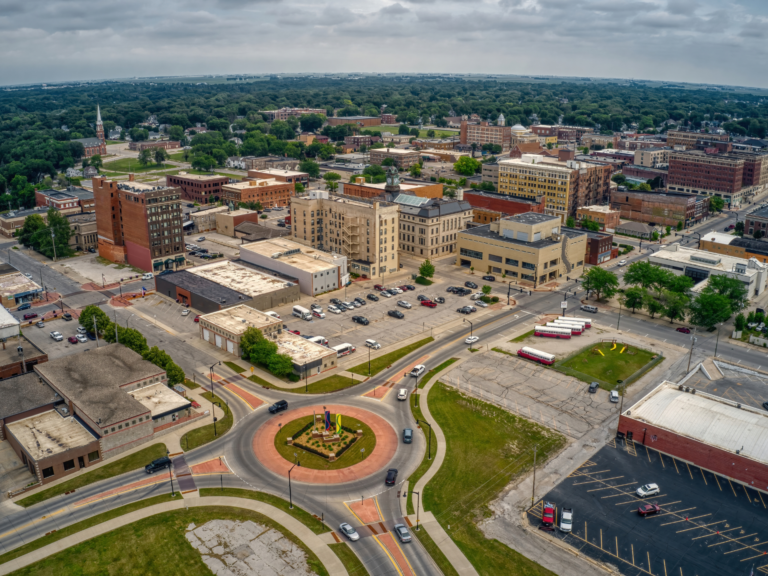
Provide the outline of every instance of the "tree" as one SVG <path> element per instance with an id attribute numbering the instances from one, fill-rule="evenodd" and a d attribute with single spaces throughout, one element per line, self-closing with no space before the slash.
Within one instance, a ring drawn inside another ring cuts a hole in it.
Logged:
<path id="1" fill-rule="evenodd" d="M 737 331 L 741 331 L 745 329 L 747 324 L 747 322 L 743 314 L 744 313 L 740 313 L 735 317 L 734 322 L 734 326 Z"/>
<path id="2" fill-rule="evenodd" d="M 646 296 L 643 303 L 643 307 L 647 310 L 652 319 L 656 314 L 660 314 L 664 310 L 664 306 L 650 294 L 646 292 Z"/>
<path id="3" fill-rule="evenodd" d="M 410 134 L 410 130 L 406 124 L 401 124 L 398 129 L 398 134 L 401 135 L 408 135 Z"/>
<path id="4" fill-rule="evenodd" d="M 736 278 L 732 278 L 724 275 L 711 275 L 708 280 L 708 284 L 702 291 L 702 293 L 711 293 L 725 296 L 729 300 L 731 309 L 735 312 L 739 312 L 745 308 L 748 304 L 747 291 L 742 282 Z"/>
<path id="5" fill-rule="evenodd" d="M 651 287 L 656 281 L 660 267 L 654 265 L 647 261 L 641 261 L 629 264 L 624 275 L 624 282 L 627 284 L 638 285 L 644 289 Z"/>
<path id="6" fill-rule="evenodd" d="M 636 308 L 642 308 L 643 304 L 645 301 L 647 293 L 643 288 L 637 287 L 633 287 L 625 290 L 622 302 L 625 307 L 632 309 L 632 313 L 635 313 Z"/>
<path id="7" fill-rule="evenodd" d="M 117 325 L 117 331 L 119 343 L 142 355 L 149 349 L 145 338 L 138 330 L 131 328 L 127 328 Z M 104 340 L 110 343 L 115 342 L 115 323 L 111 323 L 103 332 L 103 336 Z"/>
<path id="8" fill-rule="evenodd" d="M 725 203 L 723 198 L 716 196 L 712 196 L 709 200 L 709 208 L 710 212 L 720 212 L 723 210 Z"/>
<path id="9" fill-rule="evenodd" d="M 295 193 L 297 194 L 301 194 L 305 191 L 304 185 L 300 182 L 296 182 L 294 183 Z"/>
<path id="10" fill-rule="evenodd" d="M 138 161 L 141 166 L 147 166 L 150 162 L 152 158 L 152 151 L 149 149 L 144 149 L 139 152 Z"/>
<path id="11" fill-rule="evenodd" d="M 308 174 L 310 178 L 318 178 L 320 173 L 320 169 L 319 164 L 311 160 L 303 160 L 298 167 L 300 171 Z"/>
<path id="12" fill-rule="evenodd" d="M 420 265 L 419 270 L 419 276 L 426 278 L 433 278 L 435 271 L 435 267 L 428 258 Z"/>
<path id="13" fill-rule="evenodd" d="M 249 359 L 254 346 L 259 342 L 264 339 L 263 333 L 259 329 L 252 327 L 248 327 L 241 336 L 240 345 L 241 354 L 244 359 Z"/>
<path id="14" fill-rule="evenodd" d="M 434 138 L 435 136 L 435 131 L 431 129 L 427 131 L 427 137 L 430 138 Z"/>
<path id="15" fill-rule="evenodd" d="M 414 164 L 409 168 L 409 172 L 411 176 L 415 178 L 421 176 L 421 165 L 417 163 L 418 164 Z"/>
<path id="16" fill-rule="evenodd" d="M 318 130 L 322 127 L 326 120 L 325 115 L 321 114 L 310 114 L 306 115 L 302 115 L 299 119 L 299 123 L 302 131 L 305 132 L 314 132 Z"/>
<path id="17" fill-rule="evenodd" d="M 638 185 L 636 189 L 640 191 L 648 191 L 648 192 L 652 191 L 652 189 L 650 185 L 646 182 Z"/>
<path id="18" fill-rule="evenodd" d="M 672 292 L 686 294 L 694 287 L 694 282 L 692 278 L 682 275 L 675 275 L 668 280 L 666 288 Z"/>
<path id="19" fill-rule="evenodd" d="M 171 386 L 185 381 L 185 375 L 183 371 L 164 350 L 159 349 L 156 345 L 141 355 L 146 360 L 165 370 L 168 378 L 168 384 Z"/>
<path id="20" fill-rule="evenodd" d="M 492 289 L 492 287 L 488 285 L 483 285 L 485 286 L 482 286 L 481 290 L 484 295 L 487 296 L 491 293 Z"/>
<path id="21" fill-rule="evenodd" d="M 199 170 L 210 171 L 216 164 L 216 160 L 212 157 L 208 155 L 203 154 L 203 155 L 193 157 L 191 164 L 192 168 Z"/>
<path id="22" fill-rule="evenodd" d="M 418 137 L 420 133 L 419 129 L 417 128 L 412 128 L 409 133 L 411 136 Z"/>
<path id="23" fill-rule="evenodd" d="M 164 161 L 168 158 L 168 154 L 166 150 L 162 148 L 156 148 L 153 155 L 155 163 L 159 166 L 163 164 Z"/>
<path id="24" fill-rule="evenodd" d="M 174 125 L 168 129 L 168 133 L 170 140 L 177 141 L 181 141 L 184 137 L 184 128 L 178 125 Z"/>
<path id="25" fill-rule="evenodd" d="M 568 216 L 566 220 L 566 226 L 570 228 L 574 228 L 575 226 L 575 220 L 572 216 Z"/>
<path id="26" fill-rule="evenodd" d="M 48 226 L 42 229 L 38 229 L 31 237 L 31 247 L 49 258 L 70 256 L 73 252 L 69 245 L 69 241 L 72 231 L 69 225 L 69 221 L 64 217 L 55 208 L 50 207 L 47 213 Z"/>
<path id="27" fill-rule="evenodd" d="M 729 319 L 732 314 L 732 310 L 729 299 L 724 295 L 712 293 L 701 293 L 690 305 L 690 321 L 695 325 L 703 327 L 708 329 L 713 327 L 717 324 L 722 323 Z"/>
<path id="28" fill-rule="evenodd" d="M 267 366 L 270 358 L 277 353 L 278 348 L 277 344 L 265 338 L 261 338 L 251 347 L 251 351 L 249 359 L 252 364 Z"/>
<path id="29" fill-rule="evenodd" d="M 392 158 L 387 157 L 389 158 L 385 158 L 381 163 L 381 166 L 387 166 L 385 167 L 395 166 L 396 164 L 395 160 Z"/>
<path id="30" fill-rule="evenodd" d="M 20 230 L 18 230 L 16 234 L 19 239 L 19 241 L 23 246 L 36 248 L 33 244 L 33 239 L 39 231 L 48 229 L 41 215 L 37 214 L 31 214 L 25 218 L 24 224 Z"/>
<path id="31" fill-rule="evenodd" d="M 102 309 L 95 305 L 89 305 L 83 309 L 78 319 L 81 326 L 90 332 L 94 332 L 94 317 L 99 334 L 104 333 L 109 328 L 112 323 L 107 314 Z"/>
<path id="32" fill-rule="evenodd" d="M 481 170 L 481 163 L 474 159 L 467 156 L 463 156 L 453 165 L 456 172 L 465 176 L 472 176 L 477 172 Z"/>
<path id="33" fill-rule="evenodd" d="M 682 231 L 683 229 L 683 222 L 679 220 L 676 226 L 676 230 L 678 231 Z"/>
<path id="34" fill-rule="evenodd" d="M 743 221 L 739 221 L 735 223 L 735 228 L 734 230 L 737 235 L 742 236 L 743 236 L 744 232 L 744 223 Z"/>
<path id="35" fill-rule="evenodd" d="M 765 236 L 765 232 L 762 230 L 755 230 L 753 233 L 753 238 L 758 239 L 760 239 L 764 237 Z"/>
<path id="36" fill-rule="evenodd" d="M 619 283 L 616 274 L 598 267 L 592 267 L 583 277 L 583 284 L 585 289 L 595 293 L 597 301 L 603 298 L 601 297 L 610 298 L 617 292 Z"/>
<path id="37" fill-rule="evenodd" d="M 620 186 L 625 184 L 626 180 L 626 178 L 623 174 L 619 173 L 619 174 L 612 175 L 611 180 L 616 183 Z"/>
<path id="38" fill-rule="evenodd" d="M 293 361 L 290 355 L 284 354 L 273 354 L 269 359 L 267 363 L 267 367 L 272 374 L 278 377 L 285 377 L 293 373 Z"/>
<path id="39" fill-rule="evenodd" d="M 669 318 L 671 324 L 675 320 L 684 318 L 689 305 L 689 298 L 685 295 L 669 291 L 665 291 L 663 295 L 663 313 L 664 317 Z"/>
<path id="40" fill-rule="evenodd" d="M 101 156 L 97 154 L 97 155 L 92 156 L 90 159 L 90 165 L 98 171 L 96 172 L 100 172 L 101 167 L 103 166 L 103 162 Z"/>
<path id="41" fill-rule="evenodd" d="M 663 290 L 668 288 L 673 282 L 676 276 L 669 270 L 659 268 L 656 272 L 653 284 L 653 288 L 656 292 L 658 299 L 662 296 Z"/>
<path id="42" fill-rule="evenodd" d="M 587 230 L 597 232 L 600 230 L 600 226 L 598 222 L 590 220 L 583 219 L 581 222 L 581 227 Z"/>
<path id="43" fill-rule="evenodd" d="M 326 182 L 326 189 L 330 191 L 335 191 L 338 187 L 338 180 L 342 179 L 338 173 L 332 172 L 328 172 L 323 175 L 323 178 Z"/>

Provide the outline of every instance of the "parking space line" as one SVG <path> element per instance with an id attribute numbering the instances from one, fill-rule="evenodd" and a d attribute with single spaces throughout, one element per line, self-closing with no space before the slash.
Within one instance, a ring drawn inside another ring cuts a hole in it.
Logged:
<path id="1" fill-rule="evenodd" d="M 723 520 L 708 524 L 698 525 L 675 532 L 677 533 L 681 533 L 698 529 L 708 529 L 711 531 L 712 529 L 707 527 L 714 525 L 725 522 L 728 520 Z M 697 518 L 701 518 L 707 516 L 711 516 L 711 513 L 696 517 Z M 689 519 L 692 521 L 694 518 Z"/>
<path id="2" fill-rule="evenodd" d="M 633 500 L 619 503 L 615 504 L 616 506 L 621 505 L 630 504 L 640 502 L 640 500 L 636 498 Z M 633 491 L 632 493 L 625 493 L 622 495 L 634 495 Z M 658 497 L 662 497 L 667 495 L 666 494 L 659 494 Z"/>
<path id="3" fill-rule="evenodd" d="M 626 445 L 626 449 L 629 454 L 636 457 L 637 455 L 635 447 L 634 442 L 633 440 L 627 440 L 625 444 Z"/>
<path id="4" fill-rule="evenodd" d="M 734 496 L 737 497 L 737 495 L 734 488 L 732 483 L 731 482 L 729 478 L 728 481 L 732 489 Z"/>
<path id="5" fill-rule="evenodd" d="M 758 495 L 760 498 L 762 505 L 763 503 L 764 508 L 766 508 L 765 502 L 763 500 L 760 491 L 757 491 Z"/>
<path id="6" fill-rule="evenodd" d="M 704 478 L 705 485 L 709 485 L 708 484 L 704 475 L 703 469 L 700 468 L 700 470 L 703 480 Z"/>
<path id="7" fill-rule="evenodd" d="M 708 535 L 698 536 L 691 539 L 695 540 L 712 536 L 716 536 L 721 535 L 727 532 L 738 530 L 742 528 L 741 526 L 734 528 L 730 528 L 726 530 L 721 530 L 714 533 L 706 534 Z M 708 547 L 714 546 L 716 545 L 708 545 Z"/>
<path id="8" fill-rule="evenodd" d="M 648 573 L 651 574 L 652 574 L 651 570 L 651 566 L 650 555 L 649 551 L 647 551 L 648 567 Z"/>
<path id="9" fill-rule="evenodd" d="M 647 446 L 645 447 L 647 455 L 649 462 L 651 462 L 650 454 L 648 450 Z"/>
<path id="10" fill-rule="evenodd" d="M 613 486 L 608 486 L 600 488 L 595 489 L 587 490 L 587 493 L 598 491 L 622 487 L 629 485 L 634 485 L 637 483 L 635 482 L 631 482 L 629 483 Z"/>
<path id="11" fill-rule="evenodd" d="M 722 488 L 719 482 L 718 478 L 716 474 L 714 474 L 714 477 L 718 486 L 720 490 L 721 492 L 722 490 Z"/>
<path id="12" fill-rule="evenodd" d="M 692 473 L 691 472 L 690 467 L 687 462 L 686 465 L 686 466 L 689 472 L 690 478 L 693 479 Z"/>
<path id="13" fill-rule="evenodd" d="M 659 451 L 658 455 L 663 468 L 665 469 L 666 468 L 664 464 L 663 458 L 661 453 Z"/>
<path id="14" fill-rule="evenodd" d="M 599 479 L 593 480 L 585 482 L 575 483 L 574 482 L 573 486 L 577 486 L 582 485 L 594 483 L 607 481 L 617 479 L 623 478 L 625 476 L 621 475 L 623 476 L 611 477 L 613 478 Z"/>
<path id="15" fill-rule="evenodd" d="M 664 572 L 665 576 L 667 576 L 667 572 L 665 560 L 663 558 L 663 562 Z"/>
<path id="16" fill-rule="evenodd" d="M 678 474 L 678 475 L 680 474 L 676 464 L 676 459 L 674 458 L 672 458 L 673 463 Z"/>
<path id="17" fill-rule="evenodd" d="M 754 551 L 754 546 L 760 546 L 765 544 L 767 542 L 759 542 L 759 543 L 752 545 L 746 545 L 739 549 L 729 551 L 724 553 L 724 555 L 726 555 L 734 553 L 744 551 L 742 550 L 753 549 Z M 765 555 L 765 551 L 759 555 L 760 556 L 761 556 Z"/>
<path id="18" fill-rule="evenodd" d="M 756 535 L 757 533 L 747 535 L 736 538 L 730 538 L 726 541 L 715 544 L 708 545 L 708 547 L 713 547 L 721 545 L 726 543 L 730 543 L 735 542 L 742 539 L 751 537 Z"/>

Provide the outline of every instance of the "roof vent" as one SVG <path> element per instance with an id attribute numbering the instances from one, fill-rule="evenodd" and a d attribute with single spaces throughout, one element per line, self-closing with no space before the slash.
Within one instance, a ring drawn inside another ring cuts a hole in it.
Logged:
<path id="1" fill-rule="evenodd" d="M 685 387 L 682 384 L 678 386 L 678 389 L 682 391 L 683 391 Z"/>
<path id="2" fill-rule="evenodd" d="M 696 393 L 696 389 L 695 388 L 691 388 L 690 390 L 691 394 L 695 394 Z"/>
<path id="3" fill-rule="evenodd" d="M 737 404 L 737 408 L 741 409 L 742 407 L 742 405 L 741 404 Z"/>

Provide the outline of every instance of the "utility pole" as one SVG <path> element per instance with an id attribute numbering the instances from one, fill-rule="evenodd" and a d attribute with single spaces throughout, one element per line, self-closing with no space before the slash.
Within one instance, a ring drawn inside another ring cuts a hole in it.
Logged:
<path id="1" fill-rule="evenodd" d="M 535 444 L 534 449 L 534 454 L 533 475 L 533 483 L 531 501 L 531 506 L 533 506 L 534 502 L 535 489 L 536 473 L 536 459 L 537 447 Z"/>
<path id="2" fill-rule="evenodd" d="M 114 312 L 115 323 L 114 321 L 115 329 L 115 333 L 116 343 L 119 343 L 118 332 L 117 327 L 118 329 L 118 326 L 116 316 L 116 309 Z"/>
<path id="3" fill-rule="evenodd" d="M 687 372 L 690 372 L 690 367 L 692 358 L 692 354 L 695 344 L 698 338 L 694 335 L 695 336 L 691 336 L 691 347 L 689 355 L 689 359 Z"/>
<path id="4" fill-rule="evenodd" d="M 53 247 L 54 257 L 54 261 L 55 263 L 57 259 L 56 255 L 55 242 L 55 234 L 53 230 L 54 229 L 51 229 L 52 247 Z"/>
<path id="5" fill-rule="evenodd" d="M 94 314 L 93 319 L 94 333 L 96 337 L 97 347 L 98 349 L 99 345 L 99 340 L 97 328 L 96 317 Z"/>
<path id="6" fill-rule="evenodd" d="M 419 523 L 419 518 L 420 498 L 420 492 L 417 492 L 412 490 L 411 493 L 417 495 L 417 505 L 416 507 L 417 521 L 415 530 L 418 531 L 420 530 Z"/>

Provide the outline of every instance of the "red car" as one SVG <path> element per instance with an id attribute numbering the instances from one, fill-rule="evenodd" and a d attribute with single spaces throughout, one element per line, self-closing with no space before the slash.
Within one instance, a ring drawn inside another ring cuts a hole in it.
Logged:
<path id="1" fill-rule="evenodd" d="M 77 344 L 78 342 L 77 338 L 75 336 L 72 336 L 68 337 L 68 342 L 72 344 Z"/>
<path id="2" fill-rule="evenodd" d="M 656 504 L 644 504 L 638 508 L 638 513 L 640 516 L 644 516 L 652 514 L 660 513 L 660 506 Z"/>
<path id="3" fill-rule="evenodd" d="M 199 323 L 200 317 L 198 314 L 194 319 L 195 324 L 196 323 Z"/>
<path id="4" fill-rule="evenodd" d="M 300 331 L 296 330 L 288 330 L 288 332 L 290 332 L 296 335 L 301 335 Z"/>
<path id="5" fill-rule="evenodd" d="M 383 291 L 384 289 L 384 287 L 382 285 L 378 284 L 376 286 L 375 284 L 373 288 L 378 291 Z"/>
<path id="6" fill-rule="evenodd" d="M 410 290 L 408 286 L 404 285 L 400 286 L 397 287 L 404 292 L 404 293 Z"/>
<path id="7" fill-rule="evenodd" d="M 423 306 L 427 306 L 428 307 L 433 308 L 437 307 L 437 304 L 429 300 L 424 300 L 426 301 L 421 301 L 421 305 Z"/>
<path id="8" fill-rule="evenodd" d="M 38 314 L 36 313 L 26 313 L 28 314 L 24 314 L 23 319 L 26 320 L 32 319 L 38 317 Z"/>
<path id="9" fill-rule="evenodd" d="M 542 524 L 544 528 L 550 528 L 554 526 L 555 520 L 554 516 L 555 514 L 555 504 L 550 502 L 545 501 L 543 505 Z"/>
<path id="10" fill-rule="evenodd" d="M 680 332 L 686 334 L 690 334 L 691 332 L 691 330 L 689 328 L 685 327 L 679 327 L 675 330 L 678 332 Z"/>

